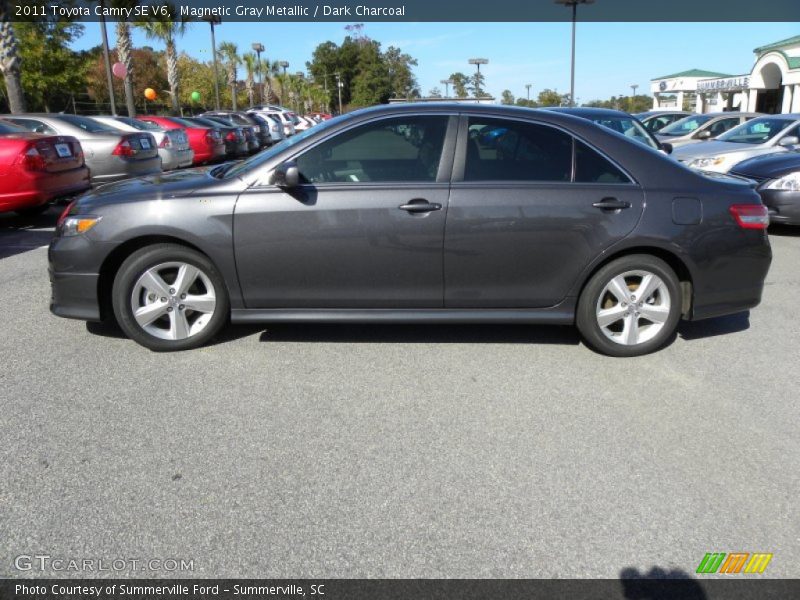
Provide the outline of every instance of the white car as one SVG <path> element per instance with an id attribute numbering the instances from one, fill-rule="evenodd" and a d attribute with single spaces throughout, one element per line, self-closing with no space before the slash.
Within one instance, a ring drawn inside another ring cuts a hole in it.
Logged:
<path id="1" fill-rule="evenodd" d="M 91 116 L 92 119 L 120 130 L 134 132 L 146 132 L 152 134 L 158 147 L 158 153 L 161 159 L 162 170 L 170 170 L 178 168 L 191 166 L 194 158 L 194 152 L 190 147 L 188 137 L 183 129 L 166 130 L 152 123 L 146 122 L 130 117 L 110 116 Z"/>
<path id="2" fill-rule="evenodd" d="M 247 112 L 270 116 L 278 118 L 283 126 L 286 137 L 296 134 L 295 123 L 296 116 L 292 112 L 285 110 L 274 110 L 268 107 L 254 107 Z"/>
<path id="3" fill-rule="evenodd" d="M 688 144 L 675 149 L 672 156 L 690 168 L 704 171 L 726 173 L 739 162 L 757 156 L 800 149 L 800 114 L 785 114 L 760 117 L 746 122 L 724 133 L 714 140 L 698 144 Z"/>

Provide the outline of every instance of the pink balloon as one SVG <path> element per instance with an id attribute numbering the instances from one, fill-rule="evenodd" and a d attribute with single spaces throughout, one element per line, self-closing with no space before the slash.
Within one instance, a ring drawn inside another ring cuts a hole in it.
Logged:
<path id="1" fill-rule="evenodd" d="M 118 62 L 112 66 L 112 71 L 114 75 L 118 78 L 123 79 L 127 76 L 127 69 L 124 63 Z"/>

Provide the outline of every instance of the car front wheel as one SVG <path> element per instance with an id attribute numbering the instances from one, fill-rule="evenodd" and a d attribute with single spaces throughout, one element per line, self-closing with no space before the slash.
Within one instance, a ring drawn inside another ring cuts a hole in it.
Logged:
<path id="1" fill-rule="evenodd" d="M 123 262 L 115 278 L 112 291 L 112 300 L 115 316 L 121 328 L 131 339 L 154 351 L 174 351 L 195 348 L 211 340 L 225 324 L 229 315 L 229 299 L 223 279 L 209 259 L 201 253 L 177 244 L 158 244 L 137 250 Z"/>
<path id="2" fill-rule="evenodd" d="M 681 297 L 679 281 L 673 270 L 661 259 L 648 255 L 629 255 L 613 261 L 600 269 L 588 282 L 580 298 L 577 313 L 577 325 L 587 344 L 601 353 L 617 357 L 639 356 L 660 349 L 673 336 L 681 315 Z"/>

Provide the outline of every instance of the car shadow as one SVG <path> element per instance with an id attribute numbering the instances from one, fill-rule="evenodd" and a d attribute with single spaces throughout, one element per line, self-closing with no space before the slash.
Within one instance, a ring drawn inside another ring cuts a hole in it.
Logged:
<path id="1" fill-rule="evenodd" d="M 205 345 L 207 347 L 238 340 L 264 331 L 264 325 L 229 325 L 222 330 L 217 336 Z M 117 323 L 115 319 L 110 319 L 100 322 L 86 322 L 85 327 L 88 333 L 101 337 L 120 339 L 127 339 L 127 337 Z"/>
<path id="2" fill-rule="evenodd" d="M 800 237 L 800 226 L 794 226 L 778 224 L 774 224 L 769 226 L 768 232 L 770 235 L 774 235 L 782 237 Z"/>
<path id="3" fill-rule="evenodd" d="M 679 325 L 677 332 L 681 338 L 688 341 L 735 333 L 747 330 L 750 326 L 749 317 L 751 312 L 745 311 L 738 313 L 716 318 L 697 321 L 682 321 Z"/>
<path id="4" fill-rule="evenodd" d="M 52 206 L 44 214 L 26 217 L 15 213 L 0 213 L 0 259 L 6 258 L 47 245 L 52 238 L 55 225 L 62 208 L 57 206 Z"/>
<path id="5" fill-rule="evenodd" d="M 571 326 L 545 325 L 469 324 L 454 324 L 450 325 L 436 324 L 413 325 L 399 324 L 343 324 L 294 323 L 290 324 L 273 324 L 263 328 L 259 340 L 263 342 L 339 343 L 469 343 L 536 344 L 578 345 L 581 341 L 577 330 Z"/>
<path id="6" fill-rule="evenodd" d="M 699 581 L 686 572 L 677 569 L 667 570 L 660 567 L 652 567 L 648 572 L 641 572 L 634 568 L 626 568 L 621 571 L 620 578 L 624 598 L 631 600 L 706 600 L 707 596 Z"/>

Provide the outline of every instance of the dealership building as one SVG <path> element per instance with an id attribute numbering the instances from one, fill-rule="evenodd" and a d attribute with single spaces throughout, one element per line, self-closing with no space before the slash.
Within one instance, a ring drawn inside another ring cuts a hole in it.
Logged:
<path id="1" fill-rule="evenodd" d="M 748 74 L 734 75 L 695 69 L 651 79 L 651 92 L 653 96 L 653 110 L 681 109 L 688 102 L 689 109 L 701 113 L 737 110 L 772 114 L 793 112 L 800 113 L 800 35 L 754 49 L 756 63 Z"/>

